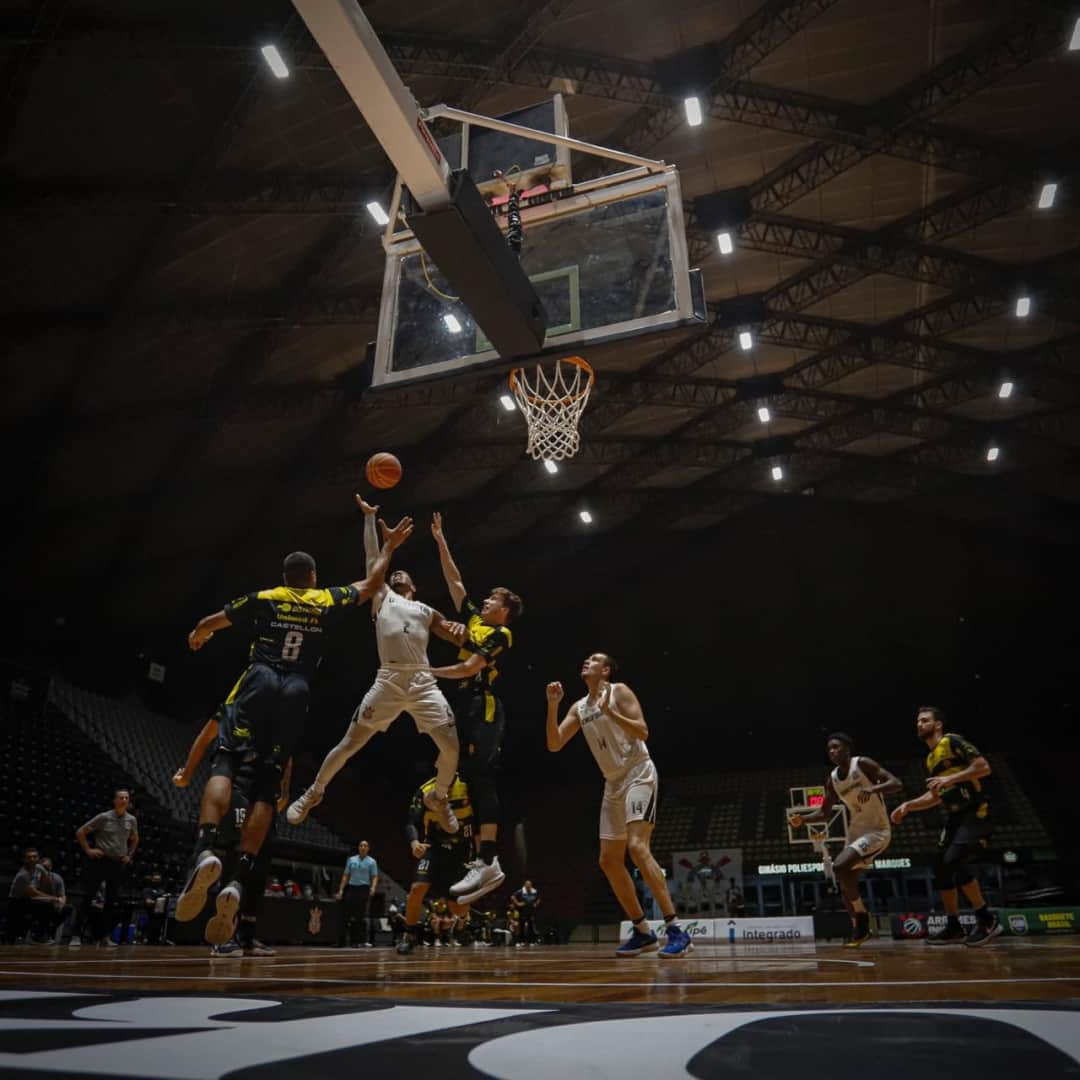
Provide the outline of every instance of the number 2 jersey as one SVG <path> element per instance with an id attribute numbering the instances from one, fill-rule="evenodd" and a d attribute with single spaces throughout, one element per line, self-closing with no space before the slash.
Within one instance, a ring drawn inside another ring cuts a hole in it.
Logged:
<path id="1" fill-rule="evenodd" d="M 250 633 L 252 640 L 249 656 L 250 663 L 263 663 L 282 671 L 307 677 L 313 674 L 322 658 L 325 645 L 325 632 L 338 622 L 343 612 L 359 604 L 359 591 L 350 585 L 341 587 L 301 589 L 280 586 L 248 594 L 226 604 L 223 611 L 233 625 Z"/>

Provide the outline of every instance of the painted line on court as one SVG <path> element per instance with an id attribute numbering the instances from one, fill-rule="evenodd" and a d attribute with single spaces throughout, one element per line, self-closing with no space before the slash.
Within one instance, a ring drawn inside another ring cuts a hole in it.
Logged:
<path id="1" fill-rule="evenodd" d="M 921 987 L 935 985 L 948 986 L 1080 983 L 1080 977 L 1039 977 L 962 979 L 876 980 L 872 983 L 847 981 L 755 982 L 742 981 L 608 982 L 592 982 L 492 980 L 468 980 L 458 979 L 436 980 L 421 978 L 413 980 L 379 979 L 344 979 L 234 975 L 223 977 L 219 975 L 121 975 L 103 974 L 80 974 L 79 979 L 145 981 L 189 981 L 287 983 L 389 987 L 393 986 L 412 987 L 436 986 L 562 988 L 590 989 L 601 988 L 681 989 L 692 988 L 714 989 L 775 988 L 811 989 L 824 987 L 868 990 L 874 987 Z M 0 970 L 0 975 L 62 979 L 64 972 L 29 972 Z"/>

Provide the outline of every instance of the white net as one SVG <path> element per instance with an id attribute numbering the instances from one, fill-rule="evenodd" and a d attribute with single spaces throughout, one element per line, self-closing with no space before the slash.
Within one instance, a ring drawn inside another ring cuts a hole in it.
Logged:
<path id="1" fill-rule="evenodd" d="M 534 376 L 530 377 L 522 367 L 510 373 L 510 386 L 518 406 L 526 418 L 528 429 L 527 452 L 536 460 L 561 460 L 572 457 L 577 453 L 580 443 L 578 425 L 594 382 L 594 374 L 590 365 L 578 356 L 557 360 L 552 375 L 544 371 L 542 364 L 537 364 Z"/>

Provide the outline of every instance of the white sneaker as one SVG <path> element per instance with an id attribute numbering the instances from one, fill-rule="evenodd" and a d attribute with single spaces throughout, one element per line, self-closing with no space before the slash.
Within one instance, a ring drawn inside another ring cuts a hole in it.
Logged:
<path id="1" fill-rule="evenodd" d="M 180 922 L 187 922 L 196 918 L 202 911 L 205 905 L 209 888 L 220 879 L 222 868 L 221 860 L 207 849 L 201 853 L 177 901 L 174 918 Z"/>
<path id="2" fill-rule="evenodd" d="M 438 817 L 439 823 L 444 832 L 455 835 L 459 830 L 460 826 L 452 807 L 447 796 L 441 796 L 433 789 L 424 796 L 424 806 Z"/>
<path id="3" fill-rule="evenodd" d="M 241 892 L 240 885 L 234 881 L 220 891 L 216 901 L 216 914 L 207 922 L 204 932 L 204 940 L 213 946 L 223 945 L 235 936 Z"/>
<path id="4" fill-rule="evenodd" d="M 323 794 L 311 786 L 296 800 L 287 808 L 286 819 L 290 825 L 298 825 L 304 821 L 312 810 L 323 800 Z"/>
<path id="5" fill-rule="evenodd" d="M 520 942 L 516 943 L 515 948 L 519 949 L 527 947 L 525 946 L 527 945 L 523 942 Z"/>
<path id="6" fill-rule="evenodd" d="M 468 870 L 465 877 L 451 887 L 451 891 L 457 902 L 464 905 L 469 904 L 497 888 L 505 881 L 505 875 L 501 869 L 497 855 L 489 866 L 479 858 L 467 864 Z"/>
<path id="7" fill-rule="evenodd" d="M 69 939 L 68 948 L 80 948 L 82 944 L 80 936 L 74 935 Z"/>
<path id="8" fill-rule="evenodd" d="M 443 943 L 440 939 L 436 939 L 434 944 L 436 948 L 440 948 L 443 947 Z"/>

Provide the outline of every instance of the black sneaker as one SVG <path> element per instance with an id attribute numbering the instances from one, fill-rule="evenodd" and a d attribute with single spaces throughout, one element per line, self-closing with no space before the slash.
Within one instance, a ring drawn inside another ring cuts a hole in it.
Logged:
<path id="1" fill-rule="evenodd" d="M 965 938 L 965 945 L 973 947 L 979 947 L 987 944 L 1003 932 L 1003 927 L 995 914 L 989 922 L 979 922 Z"/>
<path id="2" fill-rule="evenodd" d="M 396 952 L 401 955 L 407 955 L 412 953 L 415 949 L 415 943 L 410 936 L 405 936 L 398 944 L 396 948 Z"/>
<path id="3" fill-rule="evenodd" d="M 932 945 L 949 945 L 963 943 L 967 942 L 967 936 L 960 925 L 952 926 L 947 925 L 944 929 L 934 934 L 928 935 L 927 939 L 927 944 Z"/>
<path id="4" fill-rule="evenodd" d="M 243 949 L 243 955 L 246 957 L 268 957 L 277 955 L 276 950 L 256 939 L 252 939 L 244 944 Z"/>

